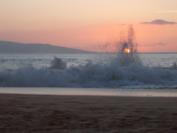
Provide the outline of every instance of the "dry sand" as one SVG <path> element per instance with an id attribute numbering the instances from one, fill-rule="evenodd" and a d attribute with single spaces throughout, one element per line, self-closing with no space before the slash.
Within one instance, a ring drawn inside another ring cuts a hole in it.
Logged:
<path id="1" fill-rule="evenodd" d="M 168 98 L 128 97 L 118 97 L 84 96 L 50 96 L 28 95 L 20 95 L 0 94 L 0 133 L 177 133 L 177 98 Z"/>

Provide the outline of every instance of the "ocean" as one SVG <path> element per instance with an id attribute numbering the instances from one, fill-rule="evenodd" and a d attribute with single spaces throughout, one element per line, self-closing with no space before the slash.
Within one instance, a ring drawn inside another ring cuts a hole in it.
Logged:
<path id="1" fill-rule="evenodd" d="M 45 68 L 50 66 L 52 61 L 54 57 L 57 57 L 63 59 L 66 63 L 67 61 L 68 66 L 72 66 L 73 65 L 75 66 L 82 65 L 90 61 L 97 63 L 100 63 L 107 62 L 111 59 L 118 55 L 114 54 L 0 54 L 0 71 L 7 70 L 12 70 L 22 68 L 28 66 L 32 66 L 36 68 Z M 144 65 L 149 66 L 155 66 L 170 67 L 175 62 L 177 62 L 177 54 L 139 54 L 139 56 Z"/>
<path id="2" fill-rule="evenodd" d="M 139 54 L 142 65 L 138 64 L 134 64 L 130 66 L 122 67 L 115 63 L 117 55 L 115 54 L 109 54 L 104 54 L 0 54 L 0 87 L 47 87 L 82 88 L 112 88 L 117 89 L 115 88 L 123 89 L 121 88 L 132 89 L 149 89 L 156 88 L 160 89 L 169 88 L 177 88 L 177 69 L 169 69 L 173 64 L 177 62 L 177 54 Z M 60 58 L 65 62 L 67 67 L 64 69 L 51 69 L 51 63 L 54 57 Z"/>

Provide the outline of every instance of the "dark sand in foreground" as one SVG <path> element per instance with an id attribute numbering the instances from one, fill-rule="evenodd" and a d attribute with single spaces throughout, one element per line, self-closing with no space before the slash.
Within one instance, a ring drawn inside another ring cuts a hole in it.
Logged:
<path id="1" fill-rule="evenodd" d="M 71 133 L 137 133 L 177 133 L 177 98 L 150 98 L 146 97 L 142 98 L 134 97 L 118 97 L 84 96 L 48 96 L 26 95 L 12 95 L 0 94 L 0 133 Z"/>

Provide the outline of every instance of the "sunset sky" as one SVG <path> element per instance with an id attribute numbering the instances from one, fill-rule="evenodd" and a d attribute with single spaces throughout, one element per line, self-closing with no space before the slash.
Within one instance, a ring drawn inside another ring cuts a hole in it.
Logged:
<path id="1" fill-rule="evenodd" d="M 48 43 L 62 46 L 78 48 L 96 51 L 114 51 L 116 42 L 118 42 L 121 36 L 125 36 L 126 34 L 128 25 L 133 24 L 136 34 L 136 40 L 139 45 L 139 51 L 144 52 L 161 52 L 166 51 L 173 52 L 177 52 L 177 24 L 175 24 L 177 21 L 177 0 L 0 0 L 0 40 L 16 41 L 30 43 Z M 164 24 L 159 24 L 158 21 L 152 21 L 158 19 L 164 20 Z"/>

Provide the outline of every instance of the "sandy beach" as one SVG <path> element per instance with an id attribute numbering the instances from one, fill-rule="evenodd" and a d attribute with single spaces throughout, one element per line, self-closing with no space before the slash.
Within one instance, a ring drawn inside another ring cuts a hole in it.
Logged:
<path id="1" fill-rule="evenodd" d="M 78 132 L 85 133 L 177 133 L 177 98 L 139 97 L 128 97 L 94 96 L 63 96 L 41 95 L 27 95 L 5 94 L 0 94 L 0 133 L 80 133 Z"/>

